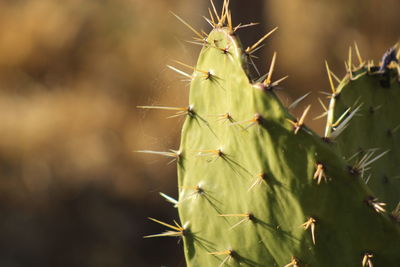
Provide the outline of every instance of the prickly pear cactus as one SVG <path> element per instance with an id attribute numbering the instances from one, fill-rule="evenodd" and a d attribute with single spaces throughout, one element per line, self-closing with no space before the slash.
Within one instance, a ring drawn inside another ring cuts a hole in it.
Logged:
<path id="1" fill-rule="evenodd" d="M 274 89 L 282 79 L 273 82 L 273 72 L 277 56 L 273 55 L 269 73 L 258 82 L 249 78 L 249 63 L 258 44 L 243 50 L 236 35 L 237 28 L 233 28 L 226 0 L 221 16 L 215 12 L 209 20 L 214 29 L 206 37 L 192 29 L 198 37 L 196 42 L 203 46 L 192 74 L 170 67 L 191 80 L 189 103 L 187 107 L 181 108 L 142 106 L 148 108 L 173 110 L 177 112 L 174 116 L 186 116 L 179 151 L 162 152 L 142 151 L 172 157 L 177 161 L 179 194 L 178 201 L 163 195 L 178 208 L 181 223 L 169 224 L 152 219 L 170 229 L 166 232 L 150 236 L 170 236 L 183 238 L 187 266 L 275 266 L 284 267 L 318 266 L 322 267 L 353 266 L 398 266 L 400 261 L 400 228 L 384 211 L 383 205 L 368 188 L 363 180 L 354 178 L 345 160 L 330 145 L 304 125 L 309 106 L 298 120 L 293 118 L 274 94 Z"/>
<path id="2" fill-rule="evenodd" d="M 354 176 L 360 176 L 379 199 L 386 203 L 389 211 L 394 210 L 400 201 L 400 121 L 399 112 L 400 94 L 399 69 L 397 64 L 396 49 L 390 49 L 384 56 L 380 67 L 374 66 L 372 62 L 363 61 L 356 45 L 355 47 L 358 55 L 359 67 L 353 66 L 350 48 L 347 75 L 334 90 L 334 96 L 331 101 L 332 120 L 337 120 L 341 117 L 344 119 L 355 110 L 354 116 L 346 125 L 347 129 L 342 132 L 334 140 L 343 156 L 348 159 L 349 166 Z"/>

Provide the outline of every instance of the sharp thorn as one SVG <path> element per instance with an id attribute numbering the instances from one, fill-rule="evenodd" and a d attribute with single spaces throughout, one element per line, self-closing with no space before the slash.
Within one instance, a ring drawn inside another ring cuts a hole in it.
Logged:
<path id="1" fill-rule="evenodd" d="M 336 89 L 333 83 L 331 72 L 327 61 L 325 61 L 326 68 L 328 75 L 329 81 L 331 88 L 333 94 L 336 94 Z"/>
<path id="2" fill-rule="evenodd" d="M 176 14 L 174 12 L 170 11 L 171 14 L 173 15 L 181 22 L 186 26 L 201 39 L 205 39 L 205 36 L 202 35 L 197 31 L 188 23 Z"/>
<path id="3" fill-rule="evenodd" d="M 265 81 L 264 80 L 264 85 L 269 86 L 271 84 L 271 80 L 272 76 L 275 66 L 276 58 L 277 54 L 278 53 L 274 52 L 271 63 L 269 70 L 268 75 Z"/>
<path id="4" fill-rule="evenodd" d="M 259 44 L 263 42 L 266 39 L 279 28 L 277 27 L 275 27 L 275 28 L 271 30 L 271 31 L 266 34 L 261 38 L 254 44 L 250 47 L 249 47 L 244 51 L 248 54 L 250 54 L 254 52 L 253 50 L 257 48 Z"/>

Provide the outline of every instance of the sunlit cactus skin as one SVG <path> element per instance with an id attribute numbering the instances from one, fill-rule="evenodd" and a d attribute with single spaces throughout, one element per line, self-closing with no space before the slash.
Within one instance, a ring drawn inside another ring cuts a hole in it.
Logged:
<path id="1" fill-rule="evenodd" d="M 210 33 L 206 42 L 212 45 L 205 46 L 201 52 L 191 85 L 189 104 L 194 107 L 194 114 L 187 117 L 182 133 L 181 147 L 182 155 L 178 163 L 179 183 L 179 211 L 181 222 L 187 225 L 187 234 L 183 237 L 188 266 L 217 266 L 222 263 L 228 266 L 284 266 L 290 263 L 293 255 L 300 262 L 298 266 L 360 266 L 364 253 L 371 252 L 375 256 L 371 260 L 378 266 L 395 266 L 400 259 L 399 250 L 400 244 L 398 227 L 386 215 L 379 213 L 370 197 L 372 196 L 363 181 L 356 179 L 349 173 L 346 162 L 333 152 L 330 145 L 302 125 L 297 134 L 290 120 L 294 120 L 280 102 L 270 88 L 250 81 L 245 70 L 244 54 L 235 36 L 231 35 L 229 28 L 217 28 Z M 318 163 L 324 167 L 320 183 L 314 178 Z M 306 230 L 303 226 L 311 217 L 315 220 Z M 229 53 L 220 52 L 228 46 Z M 204 76 L 208 72 L 212 73 L 212 78 Z"/>
<path id="2" fill-rule="evenodd" d="M 400 113 L 400 86 L 398 68 L 388 67 L 389 63 L 384 59 L 380 68 L 363 62 L 358 68 L 350 70 L 337 89 L 337 96 L 334 112 L 335 119 L 339 117 L 349 108 L 360 107 L 356 115 L 351 120 L 346 129 L 334 141 L 345 158 L 351 158 L 348 165 L 353 166 L 363 158 L 372 155 L 367 162 L 381 155 L 379 159 L 367 166 L 365 171 L 360 166 L 354 175 L 362 177 L 376 196 L 382 201 L 386 203 L 389 211 L 393 210 L 400 201 Z"/>
<path id="3" fill-rule="evenodd" d="M 341 144 L 336 144 L 339 137 L 334 134 L 336 128 L 330 120 L 334 120 L 340 110 L 339 91 L 335 87 L 332 98 L 336 100 L 327 111 L 329 127 L 323 137 L 316 134 L 305 126 L 309 106 L 305 109 L 303 115 L 298 119 L 293 118 L 275 94 L 274 89 L 283 79 L 274 79 L 273 71 L 278 57 L 274 53 L 268 75 L 256 81 L 250 78 L 251 54 L 253 48 L 243 49 L 231 23 L 227 0 L 222 13 L 208 19 L 213 29 L 206 37 L 189 26 L 196 34 L 196 43 L 203 46 L 195 68 L 179 62 L 171 68 L 191 80 L 188 108 L 172 109 L 177 111 L 176 116 L 186 116 L 179 150 L 160 153 L 177 160 L 179 197 L 177 201 L 167 196 L 163 196 L 178 208 L 180 223 L 166 224 L 155 219 L 150 219 L 167 227 L 171 231 L 147 237 L 165 236 L 182 238 L 187 266 L 261 266 L 294 267 L 309 266 L 326 267 L 349 266 L 400 266 L 400 227 L 385 210 L 385 206 L 364 181 L 357 178 L 347 160 L 338 151 Z M 348 112 L 353 119 L 359 109 L 352 102 L 353 112 Z M 191 69 L 192 74 L 177 69 L 178 65 Z M 145 151 L 152 154 L 161 152 Z"/>

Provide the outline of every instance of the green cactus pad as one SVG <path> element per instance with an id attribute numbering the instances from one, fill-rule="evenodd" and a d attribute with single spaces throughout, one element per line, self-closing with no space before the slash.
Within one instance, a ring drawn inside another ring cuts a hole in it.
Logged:
<path id="1" fill-rule="evenodd" d="M 388 69 L 384 72 L 380 72 L 378 67 L 370 67 L 364 66 L 352 72 L 352 79 L 348 74 L 337 88 L 337 92 L 336 103 L 334 113 L 335 118 L 339 117 L 349 108 L 354 108 L 356 105 L 360 107 L 357 113 L 351 120 L 346 129 L 335 140 L 340 151 L 345 158 L 353 158 L 348 162 L 352 166 L 370 154 L 372 160 L 381 154 L 383 156 L 370 165 L 371 169 L 363 172 L 362 168 L 359 168 L 357 175 L 362 176 L 363 180 L 367 182 L 368 186 L 379 199 L 387 204 L 387 209 L 390 211 L 394 209 L 400 201 L 400 120 L 399 112 L 400 110 L 400 90 L 399 75 L 397 69 Z"/>
<path id="2" fill-rule="evenodd" d="M 362 266 L 362 262 L 370 261 L 376 266 L 397 266 L 400 261 L 400 228 L 384 213 L 379 211 L 381 206 L 362 180 L 354 178 L 348 171 L 348 164 L 323 140 L 290 115 L 275 95 L 269 83 L 253 83 L 247 76 L 247 56 L 231 29 L 218 26 L 209 34 L 201 52 L 191 82 L 189 103 L 191 108 L 183 127 L 178 165 L 179 195 L 178 207 L 180 219 L 185 229 L 182 233 L 187 266 L 313 266 L 317 267 Z"/>

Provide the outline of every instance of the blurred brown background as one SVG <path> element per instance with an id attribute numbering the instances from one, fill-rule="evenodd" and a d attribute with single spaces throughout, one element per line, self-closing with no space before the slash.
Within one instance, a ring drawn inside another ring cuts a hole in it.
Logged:
<path id="1" fill-rule="evenodd" d="M 157 104 L 183 106 L 187 104 L 188 89 L 176 74 L 165 67 L 174 58 L 194 65 L 199 48 L 185 42 L 193 34 L 170 14 L 170 10 L 180 15 L 197 28 L 210 29 L 201 16 L 207 14 L 208 1 L 162 0 L 0 0 L 0 267 L 49 266 L 115 267 L 140 266 L 185 266 L 180 243 L 174 239 L 142 239 L 143 235 L 161 232 L 165 229 L 145 218 L 154 217 L 169 222 L 177 218 L 176 211 L 157 194 L 161 191 L 176 197 L 175 164 L 167 165 L 167 159 L 132 152 L 141 149 L 165 150 L 178 147 L 181 119 L 166 120 L 164 112 L 136 110 L 136 105 Z M 312 114 L 316 115 L 323 110 L 316 103 L 318 91 L 329 90 L 323 60 L 328 59 L 334 71 L 340 76 L 344 75 L 344 63 L 348 47 L 356 40 L 363 55 L 378 61 L 385 50 L 397 42 L 400 35 L 400 2 L 396 0 L 269 0 L 232 0 L 234 23 L 260 21 L 261 25 L 242 31 L 242 43 L 249 45 L 275 26 L 280 27 L 260 53 L 259 65 L 264 71 L 275 49 L 278 53 L 276 78 L 288 74 L 291 78 L 284 84 L 283 101 L 289 102 L 309 91 L 315 92 L 294 111 L 297 115 L 308 101 L 314 104 Z M 321 130 L 322 121 L 311 121 L 311 115 L 308 121 L 317 132 Z"/>

